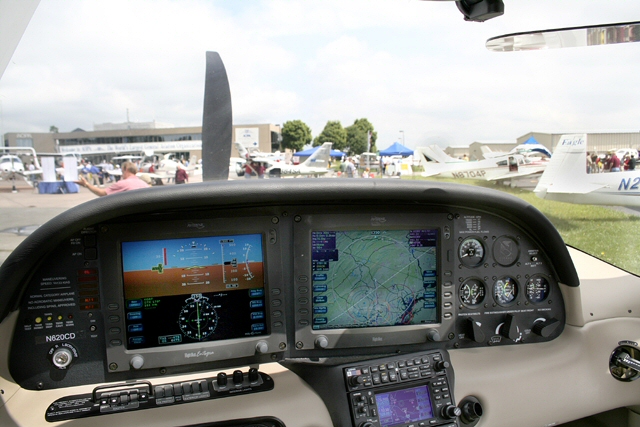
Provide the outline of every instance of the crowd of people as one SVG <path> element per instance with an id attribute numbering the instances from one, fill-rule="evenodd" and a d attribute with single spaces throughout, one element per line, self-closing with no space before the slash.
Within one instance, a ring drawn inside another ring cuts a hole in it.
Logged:
<path id="1" fill-rule="evenodd" d="M 247 179 L 257 176 L 259 179 L 263 179 L 265 176 L 266 168 L 264 163 L 250 160 L 247 160 L 244 167 L 244 177 Z"/>
<path id="2" fill-rule="evenodd" d="M 591 153 L 587 153 L 587 173 L 592 173 L 615 172 L 635 170 L 637 159 L 633 153 L 626 153 L 622 159 L 620 159 L 615 152 L 607 153 L 603 158 L 595 151 Z"/>

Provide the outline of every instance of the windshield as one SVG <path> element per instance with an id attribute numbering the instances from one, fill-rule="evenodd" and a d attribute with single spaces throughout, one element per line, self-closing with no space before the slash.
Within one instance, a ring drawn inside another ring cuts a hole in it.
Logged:
<path id="1" fill-rule="evenodd" d="M 1 180 L 0 261 L 21 241 L 20 230 L 38 225 L 74 205 L 104 195 L 89 188 L 106 189 L 126 177 L 128 165 L 133 163 L 148 185 L 190 185 L 203 179 L 203 106 L 207 52 L 218 52 L 227 71 L 233 112 L 232 146 L 229 179 L 396 179 L 452 181 L 507 191 L 532 203 L 551 220 L 568 244 L 636 274 L 640 273 L 638 208 L 594 193 L 606 188 L 634 193 L 640 181 L 632 172 L 640 145 L 638 126 L 638 43 L 522 52 L 491 52 L 484 47 L 487 38 L 531 30 L 622 22 L 638 17 L 634 2 L 539 0 L 535 2 L 505 1 L 505 14 L 482 23 L 466 22 L 452 1 L 203 1 L 171 2 L 55 1 L 41 0 L 0 82 L 0 130 L 6 147 L 33 147 L 39 156 L 40 172 Z M 542 190 L 534 192 L 549 161 L 547 154 L 520 147 L 528 141 L 554 152 L 564 138 L 585 141 L 584 172 L 618 176 L 608 184 L 598 184 L 585 177 L 557 175 Z M 512 176 L 497 175 L 479 162 L 489 159 Z M 327 156 L 305 152 L 328 142 Z M 49 184 L 61 181 L 82 183 L 79 188 Z M 27 154 L 22 155 L 25 166 L 37 163 Z M 473 165 L 450 169 L 460 162 Z"/>

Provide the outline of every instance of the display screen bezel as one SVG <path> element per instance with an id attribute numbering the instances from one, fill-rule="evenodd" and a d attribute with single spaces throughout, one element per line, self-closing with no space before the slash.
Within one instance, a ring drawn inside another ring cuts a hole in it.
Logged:
<path id="1" fill-rule="evenodd" d="M 404 386 L 392 387 L 393 388 L 375 389 L 374 392 L 374 397 L 378 413 L 379 422 L 381 427 L 396 427 L 408 425 L 410 424 L 433 419 L 437 416 L 432 395 L 432 390 L 429 382 L 419 383 L 420 384 L 410 383 L 404 384 Z M 428 398 L 430 412 L 430 416 L 426 418 L 418 418 L 403 422 L 392 424 L 383 424 L 382 417 L 380 414 L 380 404 L 378 398 L 378 396 L 393 394 L 404 391 L 419 388 L 423 388 L 426 390 Z"/>
<path id="2" fill-rule="evenodd" d="M 355 206 L 346 213 L 344 209 L 328 207 L 323 214 L 299 215 L 300 220 L 294 223 L 294 234 L 301 237 L 294 242 L 294 251 L 293 264 L 294 274 L 295 340 L 296 346 L 292 353 L 307 357 L 313 357 L 325 355 L 337 356 L 356 353 L 371 354 L 371 348 L 379 347 L 381 352 L 385 347 L 394 351 L 401 347 L 414 348 L 418 345 L 427 342 L 429 334 L 447 336 L 454 331 L 454 290 L 451 282 L 454 260 L 451 254 L 454 248 L 452 228 L 453 216 L 442 208 L 406 210 L 401 213 L 380 211 L 372 214 L 372 210 Z M 411 230 L 424 229 L 437 230 L 439 238 L 436 247 L 436 259 L 437 271 L 436 284 L 438 291 L 436 322 L 431 324 L 421 324 L 313 330 L 312 285 L 312 232 L 328 230 L 342 231 L 357 230 L 381 230 Z M 444 316 L 443 304 L 447 303 L 447 316 Z"/>
<path id="3" fill-rule="evenodd" d="M 264 363 L 284 358 L 282 343 L 287 341 L 287 322 L 284 322 L 285 282 L 282 277 L 282 269 L 276 267 L 282 264 L 282 252 L 280 248 L 280 225 L 274 222 L 272 213 L 256 210 L 247 210 L 241 217 L 236 210 L 221 210 L 206 216 L 177 219 L 169 217 L 165 221 L 140 222 L 134 227 L 124 223 L 108 223 L 101 225 L 99 250 L 101 285 L 101 303 L 104 308 L 102 321 L 106 327 L 98 329 L 97 335 L 102 331 L 106 343 L 107 363 L 110 374 L 134 369 L 131 358 L 140 356 L 145 360 L 142 369 L 178 367 L 205 362 L 212 367 L 222 367 L 239 363 Z M 243 234 L 260 234 L 262 241 L 264 268 L 264 297 L 266 334 L 212 341 L 203 341 L 165 346 L 135 349 L 126 348 L 125 300 L 123 288 L 121 242 L 126 241 L 176 239 L 210 236 L 240 235 Z"/>

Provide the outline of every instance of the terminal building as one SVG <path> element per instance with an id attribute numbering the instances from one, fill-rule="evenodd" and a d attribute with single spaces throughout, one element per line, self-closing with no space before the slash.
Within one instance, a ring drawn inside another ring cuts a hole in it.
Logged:
<path id="1" fill-rule="evenodd" d="M 201 160 L 202 144 L 202 127 L 174 127 L 170 125 L 154 122 L 128 122 L 114 124 L 110 123 L 94 125 L 94 130 L 88 131 L 77 129 L 71 132 L 62 132 L 32 133 L 22 132 L 4 134 L 4 147 L 32 147 L 38 153 L 76 154 L 94 163 L 109 161 L 115 156 L 127 154 L 137 154 L 156 155 L 164 153 L 175 153 L 176 157 L 192 161 Z M 265 152 L 280 150 L 281 134 L 281 126 L 274 124 L 251 124 L 249 125 L 233 125 L 232 142 L 239 142 L 248 147 L 254 147 Z M 232 146 L 232 156 L 238 156 L 237 150 Z"/>

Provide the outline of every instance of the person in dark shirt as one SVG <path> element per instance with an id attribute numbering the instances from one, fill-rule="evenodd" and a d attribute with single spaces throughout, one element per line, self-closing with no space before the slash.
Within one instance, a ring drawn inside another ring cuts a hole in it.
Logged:
<path id="1" fill-rule="evenodd" d="M 188 175 L 186 171 L 182 165 L 178 163 L 176 170 L 175 179 L 175 183 L 178 184 L 184 184 L 189 181 L 188 180 Z"/>
<path id="2" fill-rule="evenodd" d="M 611 156 L 611 167 L 610 171 L 613 172 L 620 172 L 621 161 L 620 160 L 614 152 Z"/>

